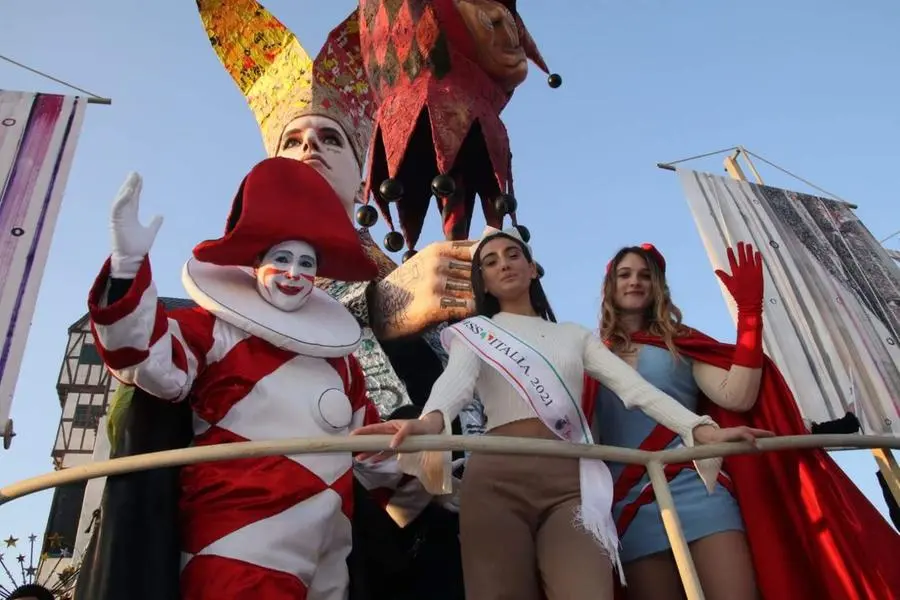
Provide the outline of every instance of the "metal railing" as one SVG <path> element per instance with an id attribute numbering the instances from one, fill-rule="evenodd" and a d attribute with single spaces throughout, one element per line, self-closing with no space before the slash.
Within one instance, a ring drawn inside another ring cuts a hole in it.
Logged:
<path id="1" fill-rule="evenodd" d="M 704 596 L 664 472 L 665 465 L 709 458 L 774 451 L 810 449 L 900 449 L 900 437 L 853 435 L 811 435 L 778 437 L 757 440 L 756 446 L 747 442 L 714 444 L 690 448 L 679 448 L 653 452 L 608 446 L 577 444 L 548 440 L 494 436 L 419 436 L 409 439 L 397 449 L 402 452 L 431 451 L 468 451 L 495 454 L 598 459 L 620 463 L 645 465 L 688 600 L 703 600 Z M 0 505 L 37 492 L 67 484 L 103 477 L 153 469 L 232 459 L 313 453 L 360 452 L 384 451 L 389 449 L 390 436 L 358 436 L 303 438 L 290 440 L 232 443 L 165 451 L 113 459 L 73 467 L 23 480 L 0 488 Z M 889 484 L 896 495 L 899 486 L 896 468 Z"/>

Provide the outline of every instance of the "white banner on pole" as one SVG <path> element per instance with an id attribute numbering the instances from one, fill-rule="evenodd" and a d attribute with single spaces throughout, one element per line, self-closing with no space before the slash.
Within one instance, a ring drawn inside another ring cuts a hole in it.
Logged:
<path id="1" fill-rule="evenodd" d="M 81 128 L 87 100 L 79 97 L 6 91 L 0 90 L 0 434 L 9 417 L 14 391 L 62 198 Z"/>
<path id="2" fill-rule="evenodd" d="M 760 251 L 765 263 L 764 341 L 766 351 L 779 367 L 794 393 L 803 417 L 819 422 L 840 418 L 850 409 L 864 425 L 864 433 L 900 435 L 900 268 L 845 203 L 694 171 L 677 170 L 697 227 L 713 267 L 728 270 L 726 248 L 740 241 L 752 242 Z M 734 319 L 737 310 L 726 289 L 721 289 Z"/>

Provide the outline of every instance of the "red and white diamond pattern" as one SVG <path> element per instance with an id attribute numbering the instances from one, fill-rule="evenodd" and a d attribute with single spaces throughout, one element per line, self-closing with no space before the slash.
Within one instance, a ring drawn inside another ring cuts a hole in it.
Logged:
<path id="1" fill-rule="evenodd" d="M 345 434 L 361 424 L 378 421 L 377 412 L 366 396 L 364 375 L 355 358 L 322 359 L 299 355 L 266 343 L 200 309 L 164 312 L 151 277 L 149 262 L 146 258 L 127 295 L 108 307 L 103 301 L 109 274 L 109 261 L 99 275 L 89 297 L 91 321 L 99 351 L 115 376 L 128 384 L 136 384 L 163 401 L 191 400 L 194 416 L 194 445 Z M 280 600 L 344 600 L 348 583 L 346 561 L 351 541 L 353 459 L 348 453 L 251 458 L 190 465 L 181 470 L 180 511 L 183 555 L 182 600 L 236 600 L 252 597 Z M 373 492 L 390 497 L 374 487 L 386 485 L 407 495 L 401 504 L 413 506 L 410 497 L 423 494 L 397 472 L 389 473 L 377 472 L 359 478 Z"/>

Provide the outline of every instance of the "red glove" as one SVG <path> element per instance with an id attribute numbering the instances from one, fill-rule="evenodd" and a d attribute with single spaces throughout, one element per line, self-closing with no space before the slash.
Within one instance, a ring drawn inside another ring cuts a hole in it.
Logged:
<path id="1" fill-rule="evenodd" d="M 762 334 L 763 322 L 762 313 L 764 281 L 761 255 L 749 243 L 737 242 L 737 259 L 733 248 L 729 247 L 727 251 L 731 275 L 719 269 L 715 272 L 735 301 L 738 309 L 736 350 L 733 359 L 733 364 L 750 368 L 761 368 L 763 364 L 763 345 Z"/>

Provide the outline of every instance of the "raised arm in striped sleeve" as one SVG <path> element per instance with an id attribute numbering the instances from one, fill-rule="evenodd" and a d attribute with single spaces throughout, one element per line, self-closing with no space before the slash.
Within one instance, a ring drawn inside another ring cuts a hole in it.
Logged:
<path id="1" fill-rule="evenodd" d="M 214 316 L 201 309 L 182 310 L 172 315 L 168 314 L 159 300 L 153 281 L 149 257 L 145 257 L 129 288 L 121 298 L 110 298 L 110 260 L 105 263 L 90 292 L 88 302 L 91 327 L 99 353 L 114 376 L 124 383 L 134 385 L 159 398 L 174 401 L 185 400 L 197 376 L 206 367 L 206 357 L 213 345 Z"/>

